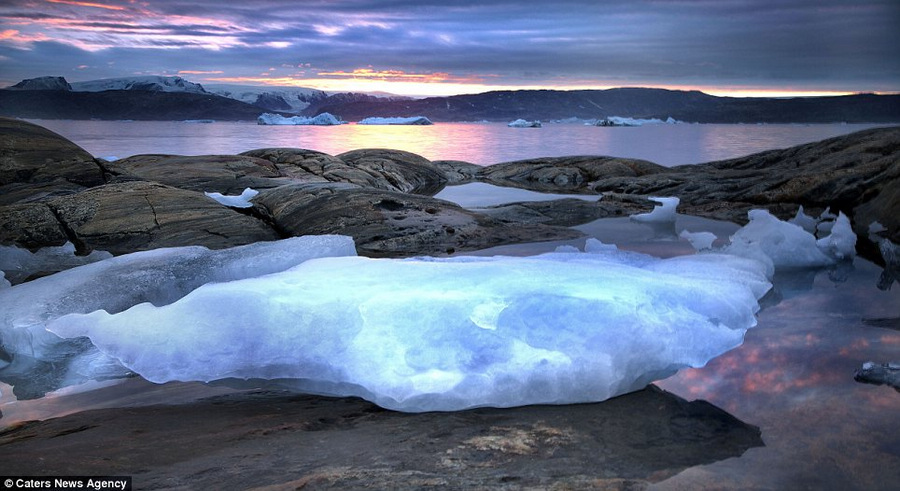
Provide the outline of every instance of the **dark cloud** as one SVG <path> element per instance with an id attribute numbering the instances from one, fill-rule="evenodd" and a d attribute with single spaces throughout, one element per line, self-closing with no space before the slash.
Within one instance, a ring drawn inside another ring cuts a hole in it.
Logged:
<path id="1" fill-rule="evenodd" d="M 80 69 L 68 77 L 74 80 L 127 74 L 138 71 L 219 70 L 233 77 L 257 75 L 271 67 L 306 63 L 321 71 L 351 71 L 360 67 L 479 76 L 501 84 L 619 84 L 784 87 L 853 91 L 859 90 L 900 91 L 900 28 L 900 1 L 754 1 L 746 0 L 604 1 L 490 1 L 464 2 L 396 0 L 307 1 L 303 2 L 264 0 L 245 2 L 159 0 L 141 5 L 121 0 L 107 3 L 124 11 L 44 3 L 38 11 L 31 2 L 12 0 L 0 8 L 0 31 L 19 30 L 21 39 L 0 39 L 0 70 L 8 82 L 87 65 L 103 68 Z M 25 42 L 40 33 L 56 43 Z"/>

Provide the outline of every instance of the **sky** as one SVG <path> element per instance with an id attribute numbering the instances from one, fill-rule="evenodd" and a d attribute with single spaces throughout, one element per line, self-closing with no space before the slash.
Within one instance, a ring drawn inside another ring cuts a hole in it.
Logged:
<path id="1" fill-rule="evenodd" d="M 479 0 L 474 2 L 446 0 L 249 1 L 201 0 L 1 0 L 0 5 L 0 88 L 36 76 L 63 76 L 70 82 L 143 75 L 181 76 L 193 82 L 301 86 L 329 91 L 384 92 L 413 96 L 448 95 L 510 89 L 602 89 L 614 87 L 653 87 L 702 91 L 717 95 L 813 95 L 867 92 L 900 93 L 900 0 L 761 0 Z"/>

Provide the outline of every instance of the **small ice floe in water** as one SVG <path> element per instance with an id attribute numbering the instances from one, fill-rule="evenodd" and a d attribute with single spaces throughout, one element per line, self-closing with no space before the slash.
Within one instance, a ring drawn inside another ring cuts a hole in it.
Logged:
<path id="1" fill-rule="evenodd" d="M 732 235 L 730 244 L 722 249 L 722 252 L 758 260 L 768 265 L 770 274 L 779 268 L 810 268 L 834 265 L 841 261 L 851 259 L 855 254 L 856 237 L 849 225 L 849 220 L 842 214 L 838 218 L 832 234 L 818 241 L 815 236 L 797 225 L 780 220 L 767 211 L 761 210 L 751 210 L 748 214 L 750 222 Z"/>
<path id="2" fill-rule="evenodd" d="M 874 221 L 869 224 L 868 229 L 868 234 L 878 234 L 882 232 L 887 231 L 887 228 L 883 226 L 880 222 Z"/>
<path id="3" fill-rule="evenodd" d="M 531 404 L 562 404 L 603 400 L 639 389 L 684 367 L 698 367 L 742 343 L 745 331 L 755 325 L 758 301 L 771 287 L 759 262 L 716 253 L 664 259 L 592 245 L 593 252 L 550 253 L 531 257 L 476 257 L 385 259 L 354 257 L 314 259 L 282 272 L 260 277 L 206 284 L 168 306 L 140 304 L 115 315 L 101 310 L 62 317 L 50 322 L 47 329 L 65 338 L 87 336 L 100 350 L 150 381 L 270 380 L 306 393 L 362 397 L 387 408 L 408 411 L 456 410 L 485 406 L 506 407 Z"/>
<path id="4" fill-rule="evenodd" d="M 204 194 L 209 197 L 226 206 L 237 208 L 249 208 L 254 205 L 249 201 L 260 192 L 251 188 L 245 188 L 241 194 L 236 196 L 230 195 L 226 195 L 216 192 L 205 192 Z"/>
<path id="5" fill-rule="evenodd" d="M 697 252 L 712 249 L 712 246 L 717 237 L 714 233 L 708 232 L 690 232 L 687 230 L 682 230 L 678 236 L 688 241 Z"/>
<path id="6" fill-rule="evenodd" d="M 877 385 L 888 385 L 892 387 L 900 393 L 900 363 L 892 362 L 877 364 L 871 361 L 863 364 L 861 368 L 857 370 L 853 379 L 859 382 Z"/>
<path id="7" fill-rule="evenodd" d="M 660 203 L 651 212 L 633 215 L 630 218 L 635 221 L 651 223 L 674 223 L 676 219 L 676 209 L 680 202 L 680 199 L 676 197 L 649 197 L 648 200 Z"/>
<path id="8" fill-rule="evenodd" d="M 539 121 L 530 121 L 522 119 L 517 119 L 507 124 L 508 127 L 519 128 L 541 128 L 543 124 Z"/>
<path id="9" fill-rule="evenodd" d="M 426 117 L 422 116 L 415 116 L 413 117 L 372 117 L 366 118 L 357 122 L 358 125 L 433 125 L 433 122 Z"/>

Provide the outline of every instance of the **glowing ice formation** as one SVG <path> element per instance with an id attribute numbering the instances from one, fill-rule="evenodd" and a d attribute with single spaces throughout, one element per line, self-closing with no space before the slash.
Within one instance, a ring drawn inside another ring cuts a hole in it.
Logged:
<path id="1" fill-rule="evenodd" d="M 58 317 L 72 313 L 84 313 L 100 310 L 117 313 L 144 301 L 160 306 L 173 302 L 206 283 L 227 281 L 279 272 L 316 257 L 356 255 L 352 238 L 343 236 L 310 236 L 254 244 L 215 251 L 199 246 L 158 249 L 129 254 L 92 263 L 0 290 L 0 345 L 13 358 L 11 366 L 0 368 L 0 380 L 22 375 L 35 380 L 55 379 L 60 385 L 118 373 L 119 364 L 99 355 L 95 348 L 73 340 L 64 340 L 45 330 L 46 323 Z M 46 373 L 24 373 L 35 368 L 26 359 L 52 363 L 43 369 L 59 372 L 49 378 Z M 41 390 L 55 390 L 57 386 L 48 387 Z M 170 328 L 177 330 L 177 323 Z"/>
<path id="2" fill-rule="evenodd" d="M 169 305 L 156 307 L 146 302 L 114 316 L 103 311 L 60 317 L 47 328 L 64 337 L 88 336 L 94 345 L 151 381 L 242 379 L 278 380 L 298 390 L 320 394 L 361 396 L 387 408 L 409 411 L 456 410 L 472 407 L 598 401 L 641 388 L 684 367 L 700 365 L 741 343 L 746 330 L 755 325 L 759 299 L 771 286 L 760 263 L 735 256 L 710 254 L 661 259 L 592 244 L 593 253 L 552 253 L 531 257 L 377 259 L 342 257 L 310 260 L 290 270 L 262 277 L 208 284 Z"/>

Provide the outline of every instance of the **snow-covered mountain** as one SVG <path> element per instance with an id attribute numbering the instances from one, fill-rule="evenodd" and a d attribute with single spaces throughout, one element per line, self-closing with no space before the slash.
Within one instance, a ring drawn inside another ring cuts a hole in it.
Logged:
<path id="1" fill-rule="evenodd" d="M 147 76 L 136 76 L 133 77 L 104 79 L 71 83 L 72 90 L 80 92 L 98 92 L 110 90 L 134 90 L 158 92 L 173 92 L 208 93 L 202 85 L 185 80 L 181 77 Z"/>
<path id="2" fill-rule="evenodd" d="M 301 87 L 261 86 L 218 84 L 206 85 L 207 91 L 217 95 L 237 100 L 275 111 L 298 113 L 305 109 L 312 103 L 327 98 L 328 94 L 320 90 Z"/>

